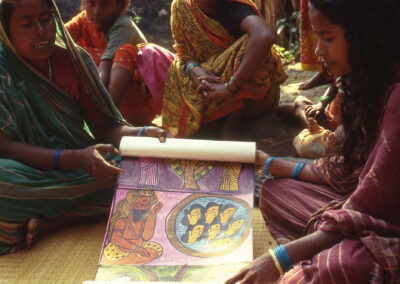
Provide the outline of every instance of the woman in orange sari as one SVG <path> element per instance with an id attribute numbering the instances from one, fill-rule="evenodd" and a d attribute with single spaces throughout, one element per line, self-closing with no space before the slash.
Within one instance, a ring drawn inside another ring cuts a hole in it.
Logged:
<path id="1" fill-rule="evenodd" d="M 177 57 L 171 65 L 168 71 L 164 94 L 163 109 L 163 126 L 173 134 L 182 137 L 192 136 L 199 130 L 201 125 L 216 121 L 222 122 L 222 137 L 231 139 L 239 125 L 240 119 L 250 113 L 256 115 L 265 113 L 277 106 L 279 101 L 280 85 L 287 77 L 283 70 L 279 59 L 272 47 L 275 37 L 273 32 L 261 17 L 253 2 L 249 0 L 174 0 L 172 4 L 171 23 Z"/>
<path id="2" fill-rule="evenodd" d="M 88 51 L 98 67 L 101 79 L 109 91 L 114 103 L 119 109 L 124 118 L 133 125 L 145 125 L 151 123 L 157 114 L 161 114 L 162 104 L 162 95 L 168 67 L 174 58 L 173 54 L 163 48 L 153 44 L 148 44 L 144 36 L 126 12 L 130 2 L 129 0 L 114 0 L 110 1 L 96 0 L 82 0 L 83 11 L 66 24 L 67 29 L 76 43 Z"/>

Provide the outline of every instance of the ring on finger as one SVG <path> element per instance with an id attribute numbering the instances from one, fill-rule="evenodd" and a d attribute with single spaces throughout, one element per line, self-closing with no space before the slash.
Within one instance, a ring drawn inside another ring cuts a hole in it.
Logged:
<path id="1" fill-rule="evenodd" d="M 203 84 L 207 81 L 204 79 L 203 79 L 199 82 L 202 84 Z"/>

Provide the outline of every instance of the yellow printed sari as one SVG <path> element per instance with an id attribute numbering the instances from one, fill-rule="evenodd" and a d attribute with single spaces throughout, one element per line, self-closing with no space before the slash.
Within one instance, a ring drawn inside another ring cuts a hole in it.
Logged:
<path id="1" fill-rule="evenodd" d="M 200 127 L 201 123 L 207 123 L 223 117 L 236 110 L 243 107 L 245 99 L 257 100 L 257 106 L 266 109 L 276 106 L 279 101 L 279 84 L 283 83 L 287 77 L 283 70 L 279 59 L 273 48 L 266 59 L 253 74 L 252 78 L 246 82 L 242 88 L 234 96 L 215 99 L 211 103 L 204 105 L 202 96 L 196 92 L 190 77 L 185 74 L 185 61 L 194 60 L 200 63 L 203 68 L 210 71 L 217 76 L 221 77 L 222 81 L 227 81 L 238 68 L 243 58 L 248 39 L 247 34 L 237 40 L 230 35 L 220 23 L 204 14 L 197 5 L 195 0 L 174 0 L 172 4 L 171 19 L 172 32 L 175 42 L 174 48 L 177 52 L 177 57 L 171 65 L 168 72 L 163 101 L 163 126 L 173 135 L 180 137 L 192 136 Z M 228 0 L 246 4 L 250 6 L 259 14 L 257 9 L 251 0 Z"/>

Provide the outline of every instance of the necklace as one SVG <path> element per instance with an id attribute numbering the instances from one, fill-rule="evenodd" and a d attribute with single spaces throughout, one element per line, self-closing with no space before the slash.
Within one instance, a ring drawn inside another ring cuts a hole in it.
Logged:
<path id="1" fill-rule="evenodd" d="M 51 61 L 49 57 L 48 62 L 48 78 L 51 82 L 52 80 L 52 70 Z"/>

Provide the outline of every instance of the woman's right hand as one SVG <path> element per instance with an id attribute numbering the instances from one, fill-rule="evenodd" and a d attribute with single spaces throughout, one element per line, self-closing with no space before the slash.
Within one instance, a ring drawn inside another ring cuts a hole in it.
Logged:
<path id="1" fill-rule="evenodd" d="M 313 118 L 317 120 L 317 121 L 321 119 L 323 117 L 324 113 L 324 109 L 325 109 L 324 105 L 320 102 L 319 103 L 311 105 L 308 105 L 304 108 L 307 120 L 310 118 Z"/>
<path id="2" fill-rule="evenodd" d="M 194 87 L 198 93 L 206 96 L 209 92 L 214 90 L 214 89 L 211 84 L 218 83 L 222 83 L 221 79 L 209 71 L 205 69 L 200 66 L 196 66 L 192 68 L 191 68 L 189 72 L 189 74 L 194 84 Z"/>
<path id="3" fill-rule="evenodd" d="M 234 284 L 239 282 L 243 284 L 262 283 L 276 283 L 280 276 L 279 272 L 276 267 L 272 259 L 269 254 L 264 254 L 256 259 L 246 268 L 237 273 L 237 274 L 225 282 L 225 284 Z"/>
<path id="4" fill-rule="evenodd" d="M 89 175 L 95 179 L 100 180 L 104 182 L 108 181 L 117 175 L 123 173 L 123 170 L 117 167 L 116 163 L 113 161 L 109 162 L 104 159 L 103 155 L 107 153 L 116 154 L 120 153 L 113 145 L 109 144 L 98 144 L 83 149 L 77 150 L 78 154 L 76 157 L 79 167 L 84 169 Z"/>

